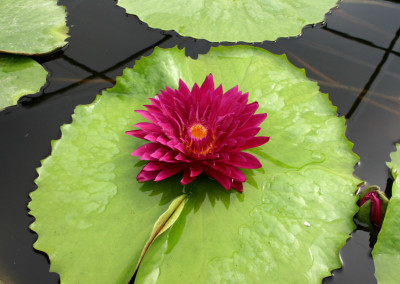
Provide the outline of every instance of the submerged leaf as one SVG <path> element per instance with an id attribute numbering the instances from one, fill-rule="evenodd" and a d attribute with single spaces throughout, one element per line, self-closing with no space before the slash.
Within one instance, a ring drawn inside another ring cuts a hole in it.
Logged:
<path id="1" fill-rule="evenodd" d="M 250 42 L 261 42 L 267 40 L 275 40 L 279 37 L 295 36 L 300 34 L 302 27 L 323 21 L 326 13 L 336 5 L 337 0 L 277 0 L 273 1 L 261 0 L 232 1 L 222 0 L 207 0 L 203 1 L 195 0 L 166 0 L 162 1 L 154 0 L 119 0 L 118 5 L 126 9 L 127 13 L 134 14 L 151 27 L 166 30 L 176 30 L 180 35 L 204 39 L 214 42 L 228 41 L 233 42 L 241 41 Z"/>
<path id="2" fill-rule="evenodd" d="M 2 0 L 0 3 L 0 37 L 0 51 L 9 53 L 28 54 L 33 54 L 48 53 L 64 46 L 67 35 L 68 29 L 65 21 L 66 15 L 64 7 L 57 5 L 57 0 Z"/>
<path id="3" fill-rule="evenodd" d="M 378 236 L 377 242 L 372 252 L 375 265 L 375 276 L 379 284 L 380 283 L 397 283 L 400 276 L 400 198 L 400 180 L 398 176 L 400 169 L 400 146 L 398 143 L 397 147 L 397 151 L 391 154 L 391 162 L 387 164 L 391 168 L 392 174 L 395 180 L 392 189 L 392 196 L 387 207 L 385 218 L 383 222 L 381 230 Z"/>
<path id="4" fill-rule="evenodd" d="M 237 85 L 242 92 L 249 92 L 249 101 L 258 101 L 260 113 L 268 112 L 268 119 L 262 123 L 260 135 L 271 136 L 270 142 L 249 152 L 259 158 L 263 167 L 256 170 L 245 170 L 246 180 L 243 194 L 232 191 L 227 192 L 215 181 L 203 175 L 184 189 L 189 195 L 181 214 L 169 229 L 157 237 L 146 253 L 138 272 L 137 281 L 181 282 L 246 281 L 251 283 L 269 278 L 273 282 L 320 282 L 331 270 L 340 266 L 338 252 L 354 227 L 352 219 L 357 210 L 354 192 L 359 181 L 352 176 L 353 166 L 358 159 L 351 152 L 351 145 L 344 137 L 344 119 L 336 117 L 336 111 L 325 94 L 319 93 L 317 83 L 306 80 L 304 71 L 291 66 L 285 56 L 273 55 L 263 50 L 247 46 L 213 48 L 207 55 L 202 55 L 196 60 L 185 57 L 184 51 L 176 49 L 164 50 L 156 49 L 152 55 L 137 62 L 134 69 L 126 69 L 113 88 L 106 91 L 91 105 L 77 107 L 72 124 L 63 126 L 61 139 L 53 144 L 52 155 L 43 162 L 37 181 L 38 189 L 31 194 L 32 200 L 29 206 L 36 220 L 31 227 L 39 236 L 34 248 L 47 252 L 51 262 L 51 270 L 60 273 L 62 282 L 104 283 L 128 281 L 157 220 L 167 209 L 171 201 L 183 192 L 177 176 L 158 182 L 137 183 L 136 176 L 145 163 L 129 154 L 144 142 L 124 134 L 136 122 L 143 120 L 135 111 L 166 86 L 177 89 L 180 78 L 190 86 L 203 81 L 206 75 L 213 73 L 216 85 L 223 84 L 225 91 Z"/>
<path id="5" fill-rule="evenodd" d="M 0 110 L 8 106 L 16 104 L 19 98 L 24 95 L 37 93 L 46 81 L 47 73 L 42 66 L 32 59 L 25 57 L 12 55 L 0 54 Z"/>

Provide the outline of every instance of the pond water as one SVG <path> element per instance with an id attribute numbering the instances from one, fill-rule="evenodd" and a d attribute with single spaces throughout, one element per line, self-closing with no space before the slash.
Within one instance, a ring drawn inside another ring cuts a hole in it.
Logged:
<path id="1" fill-rule="evenodd" d="M 1 153 L 0 190 L 0 279 L 6 283 L 59 283 L 58 274 L 48 272 L 49 266 L 47 256 L 33 250 L 32 245 L 38 236 L 27 228 L 33 221 L 26 207 L 29 200 L 28 193 L 35 189 L 36 168 L 40 165 L 40 161 L 49 155 L 51 150 L 50 141 L 60 138 L 60 125 L 71 122 L 71 116 L 76 105 L 90 103 L 101 90 L 112 86 L 125 67 L 132 67 L 141 56 L 150 54 L 155 46 L 170 47 L 177 45 L 181 48 L 185 47 L 188 55 L 195 57 L 200 53 L 206 53 L 211 46 L 218 46 L 203 40 L 196 40 L 179 36 L 175 33 L 149 29 L 134 16 L 129 16 L 111 0 L 64 0 L 59 3 L 67 7 L 70 37 L 68 46 L 52 55 L 34 58 L 50 72 L 46 86 L 37 94 L 22 98 L 19 105 L 0 112 Z M 355 168 L 355 174 L 369 184 L 377 184 L 390 195 L 391 177 L 386 164 L 396 142 L 400 142 L 400 1 L 373 0 L 369 1 L 346 0 L 326 16 L 326 23 L 305 27 L 300 37 L 279 39 L 275 42 L 253 44 L 279 54 L 285 53 L 293 64 L 306 70 L 307 77 L 318 82 L 322 92 L 328 93 L 332 102 L 337 108 L 338 114 L 347 118 L 347 138 L 354 143 L 353 151 L 360 156 L 360 162 Z M 340 252 L 343 268 L 333 271 L 333 277 L 325 278 L 323 283 L 376 283 L 374 276 L 374 265 L 370 254 L 373 241 L 369 233 L 358 228 Z"/>

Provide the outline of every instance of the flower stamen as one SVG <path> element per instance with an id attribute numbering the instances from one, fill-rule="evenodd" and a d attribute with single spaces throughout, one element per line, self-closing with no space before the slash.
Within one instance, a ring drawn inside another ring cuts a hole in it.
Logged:
<path id="1" fill-rule="evenodd" d="M 195 123 L 190 127 L 189 131 L 192 137 L 193 137 L 197 139 L 202 139 L 206 137 L 207 135 L 207 130 L 203 125 L 199 123 Z"/>

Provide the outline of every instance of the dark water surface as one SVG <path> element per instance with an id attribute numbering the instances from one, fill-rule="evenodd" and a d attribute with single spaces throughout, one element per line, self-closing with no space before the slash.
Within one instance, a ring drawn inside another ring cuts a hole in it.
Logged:
<path id="1" fill-rule="evenodd" d="M 177 45 L 185 48 L 188 55 L 195 57 L 200 53 L 206 53 L 213 44 L 206 41 L 182 37 L 172 32 L 165 33 L 150 29 L 134 16 L 126 15 L 124 10 L 116 6 L 114 0 L 62 0 L 61 4 L 67 7 L 70 32 L 69 45 L 65 48 L 47 57 L 35 57 L 50 73 L 46 86 L 37 94 L 22 98 L 18 106 L 8 108 L 0 112 L 0 162 L 0 283 L 58 283 L 59 275 L 49 272 L 49 263 L 46 255 L 33 250 L 32 245 L 38 237 L 27 228 L 34 220 L 28 214 L 29 193 L 35 189 L 36 168 L 40 166 L 40 161 L 51 153 L 50 141 L 60 138 L 60 125 L 71 122 L 71 115 L 76 105 L 90 103 L 101 90 L 112 86 L 125 67 L 132 67 L 141 56 L 150 54 L 155 46 L 170 47 Z M 386 164 L 396 142 L 400 141 L 400 1 L 366 0 L 345 0 L 326 17 L 326 24 L 305 27 L 300 37 L 255 44 L 275 53 L 285 53 L 293 64 L 305 69 L 309 78 L 318 81 L 322 92 L 328 93 L 332 102 L 338 109 L 338 114 L 347 118 L 347 138 L 354 143 L 354 152 L 360 156 L 360 164 L 355 167 L 355 174 L 370 184 L 376 184 L 390 193 L 391 177 Z M 333 277 L 324 279 L 324 283 L 376 283 L 370 245 L 370 234 L 359 229 L 354 232 L 340 253 L 344 268 L 333 271 Z"/>

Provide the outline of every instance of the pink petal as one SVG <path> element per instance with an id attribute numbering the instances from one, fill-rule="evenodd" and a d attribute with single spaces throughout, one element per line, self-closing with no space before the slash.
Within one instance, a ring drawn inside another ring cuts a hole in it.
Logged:
<path id="1" fill-rule="evenodd" d="M 132 126 L 137 127 L 147 132 L 156 132 L 160 131 L 160 127 L 152 123 L 144 122 L 140 122 L 142 123 L 138 123 Z"/>
<path id="2" fill-rule="evenodd" d="M 169 148 L 174 149 L 176 145 L 177 146 L 178 144 L 182 144 L 177 140 L 171 140 L 166 143 L 166 144 Z"/>
<path id="3" fill-rule="evenodd" d="M 167 163 L 155 161 L 150 161 L 144 166 L 143 170 L 148 171 L 158 171 L 165 168 L 169 166 L 169 164 Z"/>
<path id="4" fill-rule="evenodd" d="M 234 119 L 233 115 L 227 115 L 223 116 L 217 117 L 219 118 L 217 119 L 221 121 L 220 128 L 222 130 L 227 130 L 231 125 Z M 238 121 L 233 122 L 238 126 L 239 125 Z"/>
<path id="5" fill-rule="evenodd" d="M 159 121 L 158 124 L 161 128 L 162 131 L 166 133 L 164 134 L 172 134 L 179 131 L 183 123 L 182 121 L 178 121 L 174 116 L 169 116 L 169 121 L 165 122 Z M 179 115 L 178 118 L 179 119 L 180 119 Z"/>
<path id="6" fill-rule="evenodd" d="M 267 114 L 265 113 L 261 113 L 263 114 L 256 114 L 251 117 L 248 121 L 244 127 L 250 126 L 254 126 L 254 127 L 258 126 L 267 118 Z"/>
<path id="7" fill-rule="evenodd" d="M 190 176 L 192 177 L 196 177 L 202 173 L 203 171 L 203 167 L 201 165 L 197 164 L 191 164 L 190 167 Z"/>
<path id="8" fill-rule="evenodd" d="M 157 98 L 148 98 L 150 102 L 154 105 L 158 107 L 160 107 L 160 103 L 159 96 L 155 97 Z M 161 92 L 162 93 L 163 93 L 162 89 Z"/>
<path id="9" fill-rule="evenodd" d="M 230 166 L 224 163 L 218 162 L 216 162 L 211 166 L 210 167 L 219 172 L 225 175 L 230 177 L 231 175 L 231 171 Z"/>
<path id="10" fill-rule="evenodd" d="M 231 175 L 229 176 L 233 179 L 238 181 L 239 182 L 245 182 L 246 180 L 246 178 L 244 174 L 239 169 L 235 167 L 231 167 L 230 169 L 231 171 Z"/>
<path id="11" fill-rule="evenodd" d="M 145 139 L 144 138 L 147 134 L 147 132 L 143 132 L 145 131 L 138 129 L 140 130 L 133 130 L 124 132 L 128 135 L 136 137 L 141 139 Z"/>
<path id="12" fill-rule="evenodd" d="M 143 169 L 142 169 L 137 176 L 137 180 L 140 182 L 146 182 L 144 181 L 154 180 L 158 173 L 158 171 L 153 171 L 149 172 Z"/>
<path id="13" fill-rule="evenodd" d="M 157 175 L 154 180 L 155 182 L 160 181 L 172 176 L 183 170 L 183 169 L 188 166 L 184 164 L 175 165 L 171 164 L 171 166 L 167 168 L 162 169 Z"/>
<path id="14" fill-rule="evenodd" d="M 165 89 L 168 94 L 174 94 L 174 90 L 167 86 L 165 86 Z"/>
<path id="15" fill-rule="evenodd" d="M 225 92 L 224 96 L 228 99 L 231 99 L 233 95 L 237 94 L 239 92 L 238 87 L 237 85 L 235 86 L 226 92 Z"/>
<path id="16" fill-rule="evenodd" d="M 153 105 L 144 105 L 144 106 L 148 111 L 150 113 L 153 115 L 161 113 L 161 109 L 157 106 Z"/>
<path id="17" fill-rule="evenodd" d="M 177 143 L 174 147 L 174 149 L 176 149 L 181 152 L 184 153 L 186 153 L 186 149 L 184 145 L 181 143 Z"/>
<path id="18" fill-rule="evenodd" d="M 232 179 L 229 178 L 209 168 L 205 168 L 204 171 L 208 176 L 214 179 L 218 182 L 227 190 L 229 190 L 231 187 L 232 183 Z"/>
<path id="19" fill-rule="evenodd" d="M 182 185 L 185 185 L 193 181 L 198 177 L 196 176 L 192 177 L 191 175 L 190 177 L 190 170 L 186 169 L 188 170 L 185 170 L 183 177 L 180 182 L 181 182 Z"/>
<path id="20" fill-rule="evenodd" d="M 254 137 L 251 139 L 247 141 L 242 145 L 239 147 L 234 150 L 236 150 L 240 151 L 241 150 L 252 148 L 260 146 L 266 143 L 270 140 L 270 137 L 258 136 L 260 137 Z"/>
<path id="21" fill-rule="evenodd" d="M 168 149 L 164 147 L 159 147 L 157 150 L 151 153 L 149 153 L 151 157 L 157 160 L 158 160 L 165 155 L 168 151 Z"/>
<path id="22" fill-rule="evenodd" d="M 145 110 L 135 110 L 136 113 L 138 113 L 144 117 L 144 118 L 153 123 L 157 123 L 157 121 L 153 116 L 152 114 Z"/>
<path id="23" fill-rule="evenodd" d="M 230 159 L 226 161 L 226 163 L 233 165 L 237 167 L 248 169 L 256 169 L 261 167 L 262 166 L 258 159 L 252 155 L 244 152 L 231 152 L 229 153 Z"/>
<path id="24" fill-rule="evenodd" d="M 231 162 L 235 162 L 244 163 L 248 160 L 247 159 L 244 155 L 240 155 L 243 153 L 241 152 L 232 152 L 230 153 L 226 153 L 228 154 L 227 158 L 228 158 L 227 160 Z"/>
<path id="25" fill-rule="evenodd" d="M 176 162 L 175 158 L 176 154 L 176 152 L 169 150 L 160 158 L 158 159 L 161 161 L 167 162 L 174 163 Z"/>
<path id="26" fill-rule="evenodd" d="M 153 142 L 157 142 L 158 136 L 159 138 L 159 133 L 149 133 L 143 138 L 146 140 Z"/>
<path id="27" fill-rule="evenodd" d="M 222 84 L 220 85 L 214 90 L 213 94 L 214 96 L 218 96 L 222 97 L 223 93 L 223 89 Z"/>
<path id="28" fill-rule="evenodd" d="M 157 142 L 166 146 L 168 146 L 168 142 L 171 141 L 165 137 L 166 136 L 161 135 L 157 137 L 156 142 Z"/>
<path id="29" fill-rule="evenodd" d="M 179 82 L 179 91 L 183 93 L 185 96 L 189 96 L 190 92 L 189 88 L 187 86 L 184 82 L 184 81 L 180 79 Z"/>
<path id="30" fill-rule="evenodd" d="M 243 128 L 238 131 L 237 130 L 234 134 L 234 137 L 239 136 L 246 137 L 251 138 L 249 137 L 253 137 L 258 134 L 258 132 L 262 129 L 258 127 L 250 127 L 248 128 Z"/>
<path id="31" fill-rule="evenodd" d="M 151 113 L 154 118 L 157 122 L 155 123 L 160 124 L 161 122 L 165 123 L 169 123 L 169 119 L 168 117 L 167 119 L 163 113 L 159 113 L 153 112 Z"/>
<path id="32" fill-rule="evenodd" d="M 237 140 L 233 138 L 228 138 L 225 143 L 227 143 L 224 145 L 230 146 L 228 147 L 233 148 L 236 144 L 237 146 Z"/>
<path id="33" fill-rule="evenodd" d="M 247 105 L 246 105 L 245 109 L 242 114 L 243 115 L 253 115 L 258 108 L 259 106 L 258 102 L 254 102 L 252 103 L 251 103 Z"/>
<path id="34" fill-rule="evenodd" d="M 155 143 L 148 143 L 146 144 L 145 144 L 136 149 L 131 155 L 139 157 L 150 152 L 151 153 L 155 151 L 160 148 L 160 145 Z"/>
<path id="35" fill-rule="evenodd" d="M 197 83 L 195 83 L 192 88 L 191 93 L 191 95 L 195 96 L 199 94 L 200 93 L 200 89 Z"/>
<path id="36" fill-rule="evenodd" d="M 174 159 L 178 161 L 185 162 L 190 162 L 190 160 L 183 155 L 181 154 L 183 153 L 178 153 L 180 154 L 176 155 Z"/>
<path id="37" fill-rule="evenodd" d="M 239 192 L 243 192 L 243 183 L 238 181 L 234 180 L 232 184 L 232 188 L 238 191 Z"/>
<path id="38" fill-rule="evenodd" d="M 213 75 L 211 74 L 209 74 L 206 78 L 201 87 L 200 90 L 204 93 L 208 91 L 212 91 L 214 90 L 214 86 Z"/>
<path id="39" fill-rule="evenodd" d="M 241 182 L 245 182 L 246 180 L 245 176 L 237 167 L 233 166 L 223 163 L 215 163 L 215 164 L 212 168 L 229 177 L 235 180 L 237 180 Z"/>

